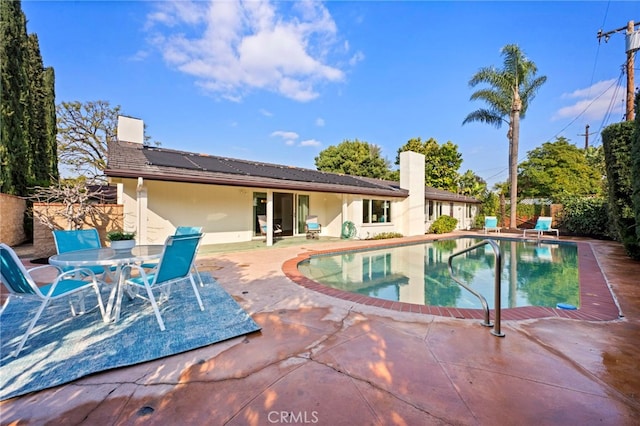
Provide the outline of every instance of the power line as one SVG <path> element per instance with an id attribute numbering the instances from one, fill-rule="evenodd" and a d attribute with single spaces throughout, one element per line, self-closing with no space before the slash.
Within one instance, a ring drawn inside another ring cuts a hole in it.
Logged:
<path id="1" fill-rule="evenodd" d="M 627 58 L 626 65 L 627 72 L 626 103 L 626 112 L 625 117 L 627 121 L 632 121 L 635 115 L 634 108 L 635 85 L 634 84 L 634 54 L 640 47 L 640 32 L 635 30 L 635 27 L 640 25 L 640 23 L 635 23 L 632 21 L 628 21 L 627 25 L 604 33 L 601 28 L 597 34 L 598 41 L 600 42 L 603 37 L 606 43 L 612 34 L 613 34 L 625 31 L 626 35 L 626 54 Z"/>

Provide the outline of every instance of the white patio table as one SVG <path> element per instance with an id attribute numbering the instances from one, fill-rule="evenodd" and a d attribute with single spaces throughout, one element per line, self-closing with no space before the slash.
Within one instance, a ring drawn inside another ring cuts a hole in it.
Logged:
<path id="1" fill-rule="evenodd" d="M 116 281 L 110 293 L 109 300 L 106 309 L 105 322 L 116 321 L 120 318 L 121 303 L 124 283 L 126 278 L 122 272 L 123 266 L 138 263 L 159 259 L 163 251 L 164 245 L 137 245 L 129 250 L 115 250 L 109 247 L 94 249 L 81 250 L 68 252 L 51 256 L 49 259 L 50 264 L 61 267 L 81 267 L 95 265 L 110 267 L 115 267 L 114 281 Z"/>

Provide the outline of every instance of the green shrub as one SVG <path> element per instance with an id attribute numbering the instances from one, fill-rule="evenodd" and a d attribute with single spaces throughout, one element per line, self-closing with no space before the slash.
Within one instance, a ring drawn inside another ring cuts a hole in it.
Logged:
<path id="1" fill-rule="evenodd" d="M 369 240 L 376 240 L 394 238 L 399 238 L 403 237 L 403 234 L 396 232 L 382 232 L 384 233 L 379 233 L 374 235 L 365 239 Z"/>
<path id="2" fill-rule="evenodd" d="M 499 197 L 496 193 L 492 192 L 486 192 L 480 199 L 481 203 L 479 206 L 478 212 L 475 217 L 475 224 L 474 224 L 476 228 L 482 228 L 484 225 L 484 220 L 485 216 L 493 216 L 500 217 L 500 204 Z"/>
<path id="3" fill-rule="evenodd" d="M 107 240 L 112 241 L 131 240 L 135 238 L 135 232 L 115 231 L 111 231 L 107 233 Z"/>
<path id="4" fill-rule="evenodd" d="M 443 216 L 438 217 L 433 223 L 429 229 L 429 233 L 441 234 L 451 232 L 456 229 L 456 227 L 458 220 L 450 216 Z"/>
<path id="5" fill-rule="evenodd" d="M 558 226 L 564 233 L 601 239 L 609 239 L 613 237 L 614 233 L 611 228 L 611 222 L 609 218 L 608 204 L 605 198 L 599 197 L 569 197 L 562 200 L 563 209 L 562 214 L 559 220 Z"/>
<path id="6" fill-rule="evenodd" d="M 631 143 L 634 136 L 635 122 L 623 122 L 610 125 L 604 129 L 601 133 L 605 159 L 608 185 L 608 194 L 610 217 L 615 229 L 615 238 L 623 244 L 628 255 L 634 259 L 640 259 L 640 241 L 635 230 L 636 226 L 633 208 L 632 195 L 633 191 L 632 178 L 632 166 Z"/>
<path id="7" fill-rule="evenodd" d="M 631 144 L 632 170 L 632 203 L 634 211 L 635 221 L 635 228 L 637 240 L 640 241 L 640 90 L 636 92 L 635 99 L 635 109 L 636 113 L 635 122 L 635 126 Z"/>

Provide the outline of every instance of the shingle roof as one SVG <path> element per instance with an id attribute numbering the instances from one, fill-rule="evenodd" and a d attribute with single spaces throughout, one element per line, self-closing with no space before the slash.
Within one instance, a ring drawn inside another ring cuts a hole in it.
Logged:
<path id="1" fill-rule="evenodd" d="M 152 180 L 217 184 L 224 185 L 325 192 L 404 197 L 408 196 L 408 191 L 399 188 L 397 182 L 374 181 L 362 179 L 358 177 L 288 166 L 242 160 L 147 146 L 135 143 L 118 141 L 109 143 L 108 164 L 104 174 L 111 177 L 135 178 L 140 177 Z"/>
<path id="2" fill-rule="evenodd" d="M 476 198 L 439 189 L 430 187 L 425 187 L 425 197 L 426 199 L 442 201 L 454 201 L 468 203 L 475 203 L 480 204 L 481 202 Z"/>
<path id="3" fill-rule="evenodd" d="M 468 196 L 454 193 L 449 191 L 433 188 L 434 187 L 425 186 L 425 199 L 441 201 L 454 201 L 468 203 L 475 203 L 479 204 L 482 202 L 475 198 Z M 372 182 L 381 182 L 389 186 L 394 186 L 399 188 L 399 182 L 393 181 L 382 180 L 364 177 L 359 177 L 357 178 Z"/>
<path id="4" fill-rule="evenodd" d="M 401 197 L 407 197 L 409 191 L 399 188 L 399 182 L 325 172 L 309 169 L 266 163 L 243 160 L 148 146 L 136 143 L 118 141 L 109 143 L 108 164 L 104 174 L 111 177 L 135 178 L 140 177 L 152 180 L 199 183 L 295 190 Z M 479 203 L 475 198 L 425 186 L 425 198 L 434 200 Z"/>

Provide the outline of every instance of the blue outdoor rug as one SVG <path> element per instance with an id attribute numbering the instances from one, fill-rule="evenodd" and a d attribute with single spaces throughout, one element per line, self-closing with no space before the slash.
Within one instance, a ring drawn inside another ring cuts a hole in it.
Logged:
<path id="1" fill-rule="evenodd" d="M 117 323 L 104 324 L 97 308 L 79 316 L 71 317 L 68 299 L 55 301 L 46 308 L 17 359 L 11 356 L 39 304 L 13 299 L 0 317 L 0 401 L 17 396 L 71 382 L 89 374 L 140 363 L 180 353 L 256 331 L 260 328 L 226 291 L 222 289 L 208 273 L 201 273 L 205 287 L 199 287 L 205 310 L 200 311 L 189 281 L 172 286 L 170 298 L 160 303 L 160 310 L 167 330 L 161 332 L 149 302 L 139 299 L 130 300 L 126 295 L 123 299 L 121 317 Z M 87 309 L 95 305 L 95 294 L 85 297 Z M 110 286 L 105 284 L 103 299 L 106 306 Z"/>

